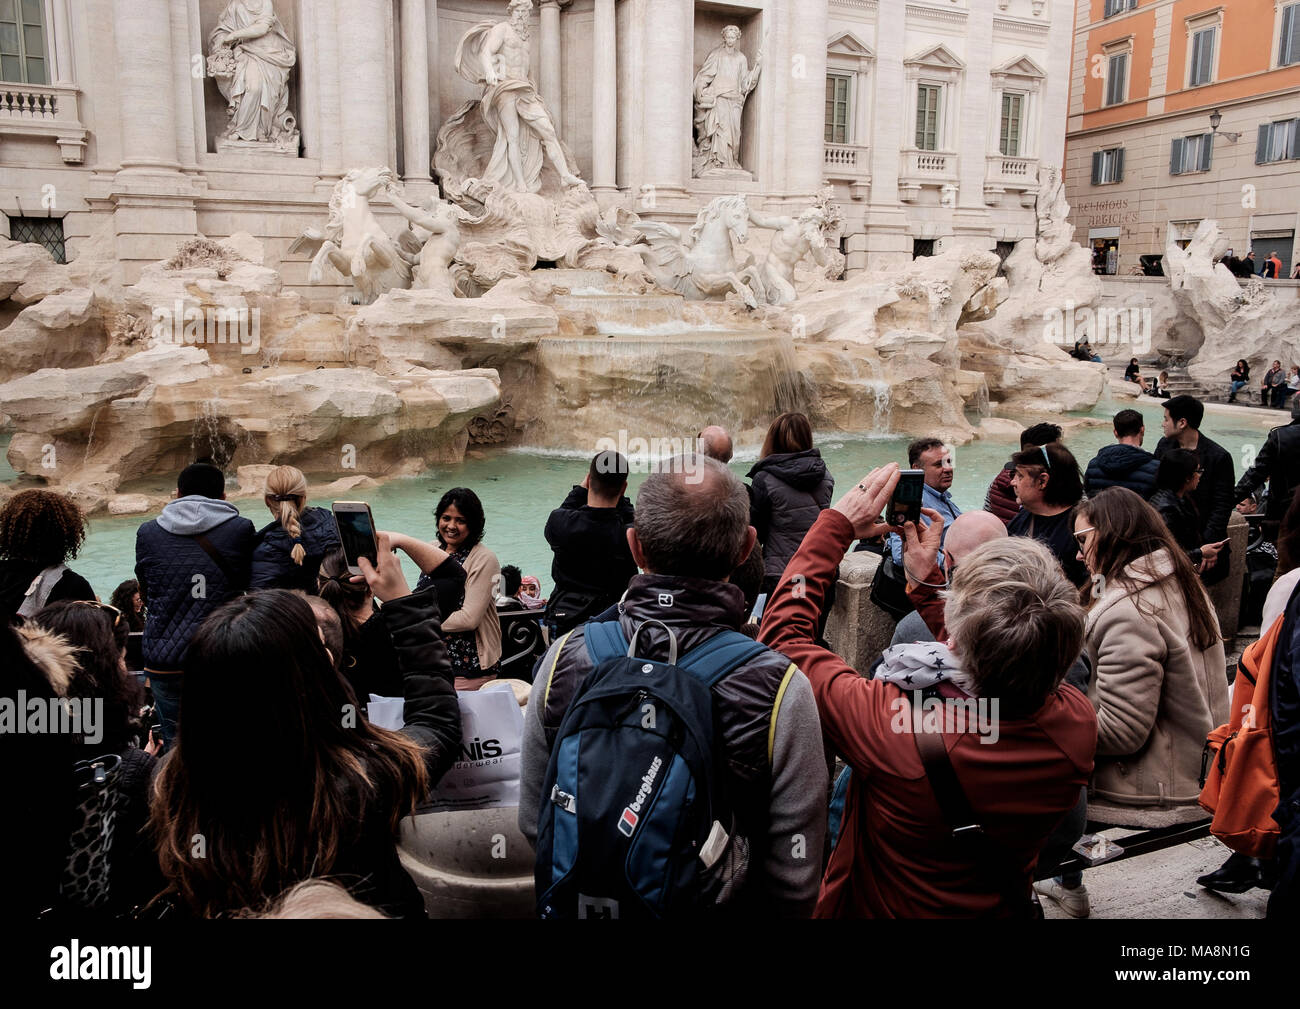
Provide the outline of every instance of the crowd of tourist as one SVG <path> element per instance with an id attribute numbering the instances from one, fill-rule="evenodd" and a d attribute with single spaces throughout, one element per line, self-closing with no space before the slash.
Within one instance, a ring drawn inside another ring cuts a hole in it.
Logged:
<path id="1" fill-rule="evenodd" d="M 918 520 L 887 524 L 903 474 L 897 461 L 870 471 L 840 494 L 802 413 L 774 419 L 746 482 L 730 467 L 732 440 L 719 426 L 701 430 L 695 452 L 659 464 L 629 500 L 627 458 L 602 451 L 538 532 L 553 550 L 553 594 L 487 547 L 483 504 L 470 488 L 450 488 L 433 509 L 431 540 L 409 531 L 377 531 L 375 560 L 347 556 L 331 513 L 309 506 L 305 475 L 284 465 L 266 477 L 267 524 L 259 530 L 226 499 L 222 470 L 202 461 L 180 471 L 174 500 L 138 529 L 135 572 L 105 604 L 73 569 L 87 521 L 67 496 L 24 489 L 0 507 L 1 697 L 103 704 L 95 732 L 0 734 L 16 768 L 23 829 L 7 836 L 22 911 L 154 918 L 310 914 L 316 905 L 342 906 L 347 916 L 422 916 L 424 899 L 396 853 L 399 826 L 461 755 L 459 692 L 476 691 L 502 673 L 502 621 L 520 613 L 546 627 L 524 713 L 517 826 L 536 850 L 538 912 L 542 917 L 684 915 L 714 911 L 793 917 L 1039 917 L 1043 896 L 1076 918 L 1090 914 L 1086 878 L 1073 849 L 1090 825 L 1154 828 L 1200 820 L 1208 736 L 1230 716 L 1225 644 L 1208 590 L 1230 571 L 1228 522 L 1234 508 L 1255 518 L 1278 561 L 1262 614 L 1275 639 L 1276 857 L 1236 856 L 1200 884 L 1227 892 L 1271 885 L 1270 914 L 1296 913 L 1300 849 L 1300 404 L 1237 481 L 1231 455 L 1200 431 L 1205 407 L 1189 395 L 1163 402 L 1163 436 L 1149 453 L 1142 414 L 1123 409 L 1113 418 L 1114 441 L 1081 467 L 1057 424 L 1033 424 L 986 491 L 983 509 L 961 511 L 952 494 L 962 475 L 939 437 L 913 440 L 905 463 L 923 483 Z M 893 640 L 869 669 L 853 668 L 823 638 L 840 566 L 854 548 L 880 554 L 877 577 L 897 608 Z M 86 798 L 107 780 L 120 796 L 110 839 L 85 839 Z M 402 730 L 381 729 L 365 716 L 370 695 L 402 698 Z M 141 677 L 128 673 L 127 638 L 139 630 Z M 956 708 L 972 716 L 956 728 L 931 714 Z M 421 574 L 412 588 L 396 555 L 402 552 Z"/>

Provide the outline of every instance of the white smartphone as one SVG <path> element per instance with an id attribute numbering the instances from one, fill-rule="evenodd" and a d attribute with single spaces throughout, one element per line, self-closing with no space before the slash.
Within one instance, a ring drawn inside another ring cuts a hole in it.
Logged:
<path id="1" fill-rule="evenodd" d="M 373 518 L 369 505 L 360 501 L 335 501 L 331 506 L 350 574 L 358 575 L 362 574 L 357 562 L 360 557 L 366 557 L 372 565 L 377 567 L 377 557 L 378 549 Z"/>

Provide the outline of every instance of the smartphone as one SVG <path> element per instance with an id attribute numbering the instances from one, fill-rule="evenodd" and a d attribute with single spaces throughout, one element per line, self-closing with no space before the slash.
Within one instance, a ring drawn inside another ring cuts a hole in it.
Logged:
<path id="1" fill-rule="evenodd" d="M 887 524 L 900 526 L 908 521 L 917 522 L 920 518 L 924 484 L 924 470 L 902 470 L 900 474 L 899 480 L 889 504 L 886 518 Z"/>
<path id="2" fill-rule="evenodd" d="M 377 567 L 378 548 L 373 518 L 369 505 L 365 502 L 355 501 L 335 501 L 332 505 L 332 510 L 350 574 L 358 575 L 362 573 L 357 563 L 359 558 L 366 557 L 372 565 Z"/>

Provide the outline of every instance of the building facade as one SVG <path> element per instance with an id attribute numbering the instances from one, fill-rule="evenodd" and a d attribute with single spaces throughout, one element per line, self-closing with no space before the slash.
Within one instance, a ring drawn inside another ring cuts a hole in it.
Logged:
<path id="1" fill-rule="evenodd" d="M 880 266 L 931 251 L 937 239 L 953 238 L 988 249 L 1034 234 L 1033 195 L 1042 166 L 1061 163 L 1071 9 L 1067 0 L 544 0 L 530 11 L 531 72 L 574 165 L 604 207 L 619 202 L 645 217 L 683 224 L 716 195 L 739 192 L 764 213 L 800 210 L 831 182 L 845 215 L 843 247 L 852 267 Z M 482 90 L 455 70 L 460 40 L 479 22 L 507 18 L 503 0 L 0 0 L 0 229 L 70 256 L 93 231 L 110 224 L 125 281 L 133 281 L 144 264 L 170 256 L 180 239 L 198 234 L 218 239 L 242 230 L 260 239 L 288 286 L 306 289 L 307 258 L 289 250 L 304 228 L 320 223 L 335 185 L 350 168 L 391 165 L 411 198 L 437 191 L 431 160 L 441 127 Z M 270 9 L 291 59 L 276 145 L 231 140 L 227 91 L 213 75 L 213 31 L 232 17 L 232 8 L 255 20 Z M 741 113 L 737 172 L 697 174 L 693 164 L 699 72 L 728 24 L 741 29 L 737 47 L 760 71 Z"/>
<path id="2" fill-rule="evenodd" d="M 827 55 L 825 174 L 834 184 L 846 219 L 846 248 L 851 266 L 878 266 L 931 251 L 936 240 L 949 238 L 1006 254 L 1015 241 L 1035 234 L 1034 196 L 1043 167 L 1063 165 L 1070 37 L 1073 24 L 1073 0 L 829 0 L 830 19 Z"/>
<path id="3" fill-rule="evenodd" d="M 1295 234 L 1300 221 L 1300 0 L 1081 0 L 1077 8 L 1066 156 L 1067 190 L 1080 240 L 1089 240 L 1097 273 L 1135 273 L 1162 255 L 1171 223 L 1177 240 L 1185 243 L 1203 218 L 1217 219 L 1236 257 L 1253 250 L 1258 265 L 1276 251 L 1286 277 L 1296 268 Z"/>

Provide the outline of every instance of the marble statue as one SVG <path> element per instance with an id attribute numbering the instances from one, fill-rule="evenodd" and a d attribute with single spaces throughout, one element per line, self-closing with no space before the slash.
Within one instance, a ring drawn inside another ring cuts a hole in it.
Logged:
<path id="1" fill-rule="evenodd" d="M 422 208 L 405 203 L 391 187 L 386 194 L 390 202 L 414 227 L 423 244 L 414 264 L 411 289 L 434 291 L 446 297 L 454 297 L 456 293 L 456 279 L 452 265 L 461 244 L 460 225 L 472 219 L 452 203 L 432 197 L 428 198 Z"/>
<path id="2" fill-rule="evenodd" d="M 694 79 L 693 91 L 694 101 L 695 150 L 693 161 L 694 176 L 699 177 L 745 173 L 739 161 L 742 113 L 746 98 L 758 82 L 762 57 L 760 48 L 753 69 L 749 68 L 745 55 L 737 47 L 742 33 L 737 26 L 729 25 L 722 30 L 723 41 L 710 52 Z"/>
<path id="3" fill-rule="evenodd" d="M 727 291 L 735 291 L 748 308 L 757 308 L 758 301 L 749 282 L 754 281 L 757 267 L 738 264 L 732 242 L 734 238 L 742 242 L 747 238 L 751 212 L 743 195 L 719 196 L 700 211 L 690 231 L 689 245 L 683 241 L 680 229 L 664 223 L 641 221 L 634 226 L 646 239 L 647 244 L 630 247 L 642 257 L 647 270 L 661 287 L 682 294 L 687 300 L 705 300 L 723 297 Z"/>
<path id="4" fill-rule="evenodd" d="M 350 170 L 333 189 L 329 205 L 329 220 L 323 229 L 309 228 L 288 248 L 291 254 L 304 251 L 314 254 L 308 277 L 310 284 L 324 283 L 324 267 L 327 262 L 354 284 L 358 303 L 369 304 L 388 290 L 411 287 L 412 265 L 420 251 L 420 243 L 410 231 L 404 231 L 396 241 L 383 229 L 370 207 L 370 201 L 382 192 L 389 193 L 396 185 L 396 177 L 389 167 L 373 167 Z"/>
<path id="5" fill-rule="evenodd" d="M 482 180 L 514 191 L 534 193 L 540 191 L 543 160 L 549 160 L 564 187 L 580 185 L 583 181 L 571 170 L 547 108 L 530 76 L 529 27 L 532 0 L 510 0 L 508 21 L 478 23 L 461 38 L 455 57 L 456 71 L 464 78 L 485 88 L 478 108 L 483 121 L 495 137 L 495 144 Z"/>
<path id="6" fill-rule="evenodd" d="M 274 11 L 271 0 L 230 0 L 209 38 L 208 70 L 228 104 L 229 124 L 217 142 L 217 151 L 240 150 L 263 150 L 298 156 L 299 134 L 294 117 L 288 112 L 289 92 L 288 77 L 296 61 L 296 51 Z"/>
<path id="7" fill-rule="evenodd" d="M 761 300 L 772 305 L 784 305 L 794 301 L 798 295 L 795 289 L 795 268 L 805 256 L 811 255 L 820 267 L 830 269 L 832 265 L 824 230 L 828 222 L 823 211 L 814 205 L 796 218 L 785 216 L 765 217 L 751 211 L 749 221 L 754 227 L 776 231 L 768 251 L 757 270 L 755 292 Z"/>

